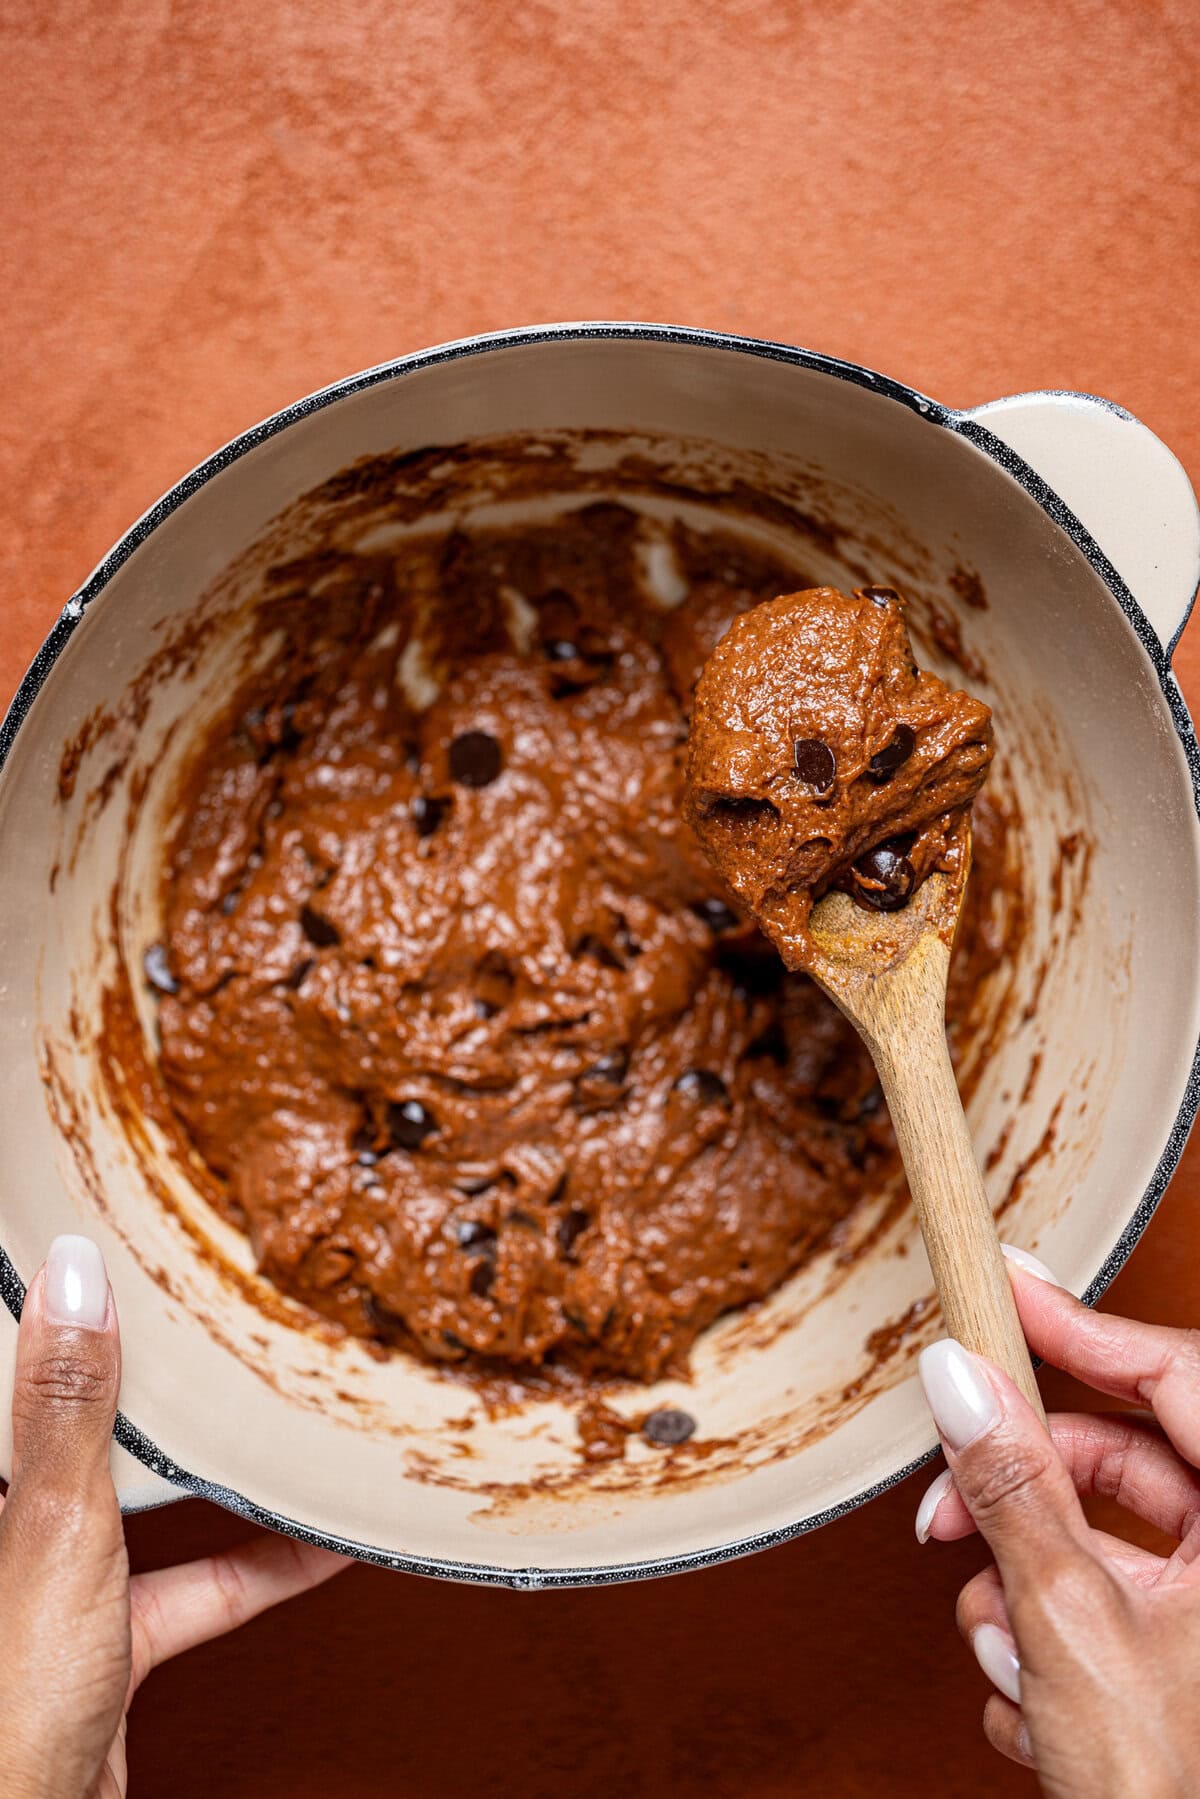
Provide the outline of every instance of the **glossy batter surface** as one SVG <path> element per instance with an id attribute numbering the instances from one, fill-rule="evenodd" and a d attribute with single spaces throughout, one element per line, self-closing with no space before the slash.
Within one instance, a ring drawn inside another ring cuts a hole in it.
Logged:
<path id="1" fill-rule="evenodd" d="M 833 887 L 845 890 L 861 905 L 884 912 L 901 908 L 931 872 L 961 870 L 970 853 L 970 810 L 993 757 L 991 713 L 983 703 L 916 666 L 897 592 L 877 585 L 847 595 L 827 586 L 779 596 L 740 616 L 715 648 L 696 687 L 687 766 L 687 816 L 721 878 L 763 928 L 791 969 L 805 966 L 808 919 L 814 902 Z"/>
<path id="2" fill-rule="evenodd" d="M 683 816 L 686 727 L 695 678 L 732 618 L 804 577 L 724 536 L 651 526 L 620 505 L 593 505 L 541 529 L 412 542 L 394 560 L 343 558 L 281 569 L 263 600 L 263 629 L 280 628 L 281 647 L 211 737 L 183 793 L 167 883 L 165 940 L 147 953 L 147 976 L 160 991 L 161 1066 L 172 1105 L 273 1282 L 353 1334 L 470 1367 L 619 1373 L 648 1379 L 682 1362 L 698 1331 L 725 1310 L 771 1291 L 867 1193 L 896 1174 L 894 1142 L 868 1059 L 836 1011 L 728 906 Z M 979 981 L 1004 951 L 986 900 L 1005 860 L 1004 815 L 992 811 L 956 970 L 951 1015 L 964 1020 Z"/>

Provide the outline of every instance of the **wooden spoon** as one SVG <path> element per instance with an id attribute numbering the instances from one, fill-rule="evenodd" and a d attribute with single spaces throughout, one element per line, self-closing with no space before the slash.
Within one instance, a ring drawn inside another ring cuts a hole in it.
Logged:
<path id="1" fill-rule="evenodd" d="M 867 911 L 842 892 L 829 893 L 811 911 L 806 969 L 857 1029 L 873 1057 L 893 1122 L 948 1332 L 968 1349 L 992 1360 L 1011 1377 L 1044 1424 L 1044 1413 L 995 1226 L 972 1145 L 946 1042 L 945 1005 L 949 960 L 969 868 L 969 853 L 956 875 L 930 875 L 903 909 L 888 913 Z"/>

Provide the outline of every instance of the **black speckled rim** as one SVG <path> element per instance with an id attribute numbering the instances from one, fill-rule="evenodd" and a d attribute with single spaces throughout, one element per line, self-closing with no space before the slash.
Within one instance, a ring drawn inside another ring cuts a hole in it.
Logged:
<path id="1" fill-rule="evenodd" d="M 1163 646 L 1131 592 L 1078 519 L 1037 473 L 969 412 L 951 410 L 893 379 L 854 364 L 784 344 L 686 328 L 637 323 L 599 322 L 528 327 L 460 340 L 377 366 L 305 397 L 231 441 L 185 477 L 128 530 L 71 599 L 35 657 L 0 727 L 0 771 L 24 718 L 77 625 L 130 555 L 201 487 L 259 445 L 313 413 L 365 389 L 449 361 L 544 342 L 615 340 L 691 345 L 772 360 L 846 381 L 914 411 L 934 426 L 962 436 L 1011 476 L 1080 550 L 1130 622 L 1155 673 L 1190 772 L 1194 802 L 1200 819 L 1200 749 L 1185 703 L 1171 673 L 1170 660 L 1194 604 L 1194 594 L 1169 645 Z M 211 1501 L 257 1524 L 377 1565 L 432 1577 L 525 1590 L 608 1585 L 701 1569 L 784 1543 L 839 1518 L 900 1483 L 933 1457 L 934 1448 L 842 1503 L 768 1532 L 667 1558 L 607 1566 L 521 1570 L 396 1554 L 328 1534 L 259 1506 L 241 1494 L 176 1465 L 123 1414 L 118 1414 L 114 1436 L 135 1459 L 188 1494 Z M 1148 1223 L 1179 1160 L 1200 1102 L 1200 1047 L 1198 1043 L 1178 1113 L 1151 1180 L 1122 1235 L 1082 1297 L 1093 1305 L 1118 1273 Z M 25 1289 L 5 1251 L 0 1247 L 0 1295 L 15 1319 L 20 1315 Z M 1124 417 L 1132 416 L 1110 401 L 1095 401 Z"/>

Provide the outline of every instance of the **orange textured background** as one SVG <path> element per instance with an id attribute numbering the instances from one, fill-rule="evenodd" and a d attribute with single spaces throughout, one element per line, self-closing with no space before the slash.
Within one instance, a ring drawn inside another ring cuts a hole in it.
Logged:
<path id="1" fill-rule="evenodd" d="M 259 416 L 342 374 L 432 342 L 509 324 L 577 317 L 650 318 L 770 335 L 868 362 L 957 405 L 1036 386 L 1077 387 L 1116 397 L 1162 434 L 1200 478 L 1199 337 L 1186 291 L 1200 223 L 1195 165 L 1196 17 L 1187 0 L 987 4 L 638 0 L 229 0 L 39 0 L 1 28 L 4 406 L 0 425 L 3 585 L 0 685 L 7 697 L 63 601 L 120 531 L 191 464 Z M 921 1477 L 817 1537 L 731 1567 L 637 1589 L 528 1596 L 456 1588 L 365 1570 L 155 1675 L 134 1708 L 130 1743 L 134 1795 L 307 1795 L 732 1796 L 1030 1793 L 1030 1777 L 993 1758 L 977 1731 L 985 1686 L 953 1632 L 954 1592 L 981 1559 L 977 1546 L 917 1548 L 910 1529 Z M 1198 1141 L 1110 1302 L 1120 1309 L 1171 1321 L 1200 1318 Z M 245 1530 L 223 1515 L 192 1503 L 132 1524 L 138 1565 L 194 1554 Z M 1200 629 L 1177 656 L 1184 689 L 1200 702 Z"/>

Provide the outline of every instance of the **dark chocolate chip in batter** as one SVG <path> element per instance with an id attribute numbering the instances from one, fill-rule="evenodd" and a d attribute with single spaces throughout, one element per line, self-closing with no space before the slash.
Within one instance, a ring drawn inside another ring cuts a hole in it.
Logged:
<path id="1" fill-rule="evenodd" d="M 473 1264 L 469 1279 L 469 1290 L 475 1297 L 486 1297 L 491 1291 L 495 1281 L 496 1269 L 494 1260 L 485 1253 Z"/>
<path id="2" fill-rule="evenodd" d="M 339 931 L 329 920 L 306 904 L 300 909 L 299 920 L 302 931 L 307 939 L 317 947 L 333 947 L 339 944 L 341 940 Z"/>
<path id="3" fill-rule="evenodd" d="M 420 794 L 412 800 L 410 810 L 411 817 L 419 837 L 424 838 L 433 834 L 440 824 L 449 807 L 449 800 Z"/>
<path id="4" fill-rule="evenodd" d="M 890 603 L 899 603 L 899 593 L 889 586 L 873 585 L 858 590 L 862 595 L 880 607 L 885 607 Z"/>
<path id="5" fill-rule="evenodd" d="M 708 897 L 694 904 L 692 909 L 710 928 L 716 935 L 735 928 L 742 922 L 726 902 L 716 897 Z"/>
<path id="6" fill-rule="evenodd" d="M 279 748 L 286 754 L 292 754 L 301 744 L 302 736 L 294 721 L 298 704 L 294 701 L 287 701 L 281 709 L 281 728 L 279 738 Z"/>
<path id="7" fill-rule="evenodd" d="M 427 1138 L 437 1130 L 437 1123 L 433 1116 L 419 1100 L 410 1099 L 400 1102 L 389 1103 L 387 1110 L 388 1130 L 393 1140 L 399 1147 L 411 1150 L 418 1150 Z"/>
<path id="8" fill-rule="evenodd" d="M 179 990 L 179 985 L 171 971 L 165 946 L 159 941 L 150 945 L 144 953 L 143 960 L 144 970 L 148 983 L 162 994 L 176 994 Z"/>
<path id="9" fill-rule="evenodd" d="M 858 879 L 856 895 L 864 904 L 881 911 L 897 910 L 905 904 L 911 896 L 915 883 L 915 871 L 908 857 L 886 844 L 882 844 L 862 855 L 854 865 L 854 872 Z"/>
<path id="10" fill-rule="evenodd" d="M 696 1422 L 690 1414 L 678 1408 L 662 1408 L 649 1413 L 642 1423 L 642 1434 L 649 1442 L 662 1447 L 673 1447 L 688 1441 L 696 1431 Z"/>
<path id="11" fill-rule="evenodd" d="M 781 1021 L 775 1018 L 748 1046 L 746 1052 L 747 1057 L 766 1057 L 783 1067 L 788 1062 L 788 1043 Z"/>
<path id="12" fill-rule="evenodd" d="M 479 1220 L 459 1220 L 453 1228 L 459 1249 L 469 1252 L 482 1252 L 495 1245 L 497 1232 L 491 1226 Z"/>
<path id="13" fill-rule="evenodd" d="M 707 1105 L 726 1101 L 729 1096 L 726 1084 L 720 1076 L 710 1070 L 699 1068 L 691 1068 L 683 1072 L 674 1083 L 674 1089 L 700 1105 Z"/>
<path id="14" fill-rule="evenodd" d="M 836 773 L 836 759 L 830 747 L 820 738 L 796 739 L 793 745 L 794 774 L 802 781 L 813 788 L 818 793 L 825 793 L 832 787 Z"/>
<path id="15" fill-rule="evenodd" d="M 891 779 L 894 774 L 912 755 L 916 745 L 916 737 L 911 727 L 905 723 L 899 723 L 887 744 L 871 758 L 866 771 L 869 779 L 880 785 Z"/>
<path id="16" fill-rule="evenodd" d="M 472 788 L 482 788 L 494 781 L 501 772 L 503 761 L 501 746 L 495 738 L 486 732 L 476 730 L 465 733 L 454 739 L 449 749 L 449 765 L 452 778 L 462 785 Z"/>
<path id="17" fill-rule="evenodd" d="M 283 984 L 288 990 L 297 991 L 302 985 L 304 980 L 315 964 L 312 958 L 302 958 L 286 976 Z"/>
<path id="18" fill-rule="evenodd" d="M 622 1084 L 628 1069 L 628 1053 L 621 1048 L 606 1053 L 587 1069 L 584 1077 L 592 1081 L 618 1085 Z"/>
<path id="19" fill-rule="evenodd" d="M 575 1248 L 578 1239 L 588 1228 L 592 1222 L 590 1214 L 578 1208 L 573 1208 L 564 1215 L 560 1222 L 558 1232 L 560 1249 L 564 1257 L 571 1262 L 577 1260 Z"/>
<path id="20" fill-rule="evenodd" d="M 351 1139 L 350 1148 L 358 1164 L 364 1167 L 372 1167 L 380 1158 L 377 1134 L 371 1120 L 368 1116 L 359 1125 Z"/>
<path id="21" fill-rule="evenodd" d="M 745 942 L 736 940 L 721 946 L 717 953 L 717 964 L 732 981 L 736 992 L 745 997 L 757 997 L 776 991 L 782 986 L 786 973 L 782 960 L 765 939 L 757 937 Z"/>

